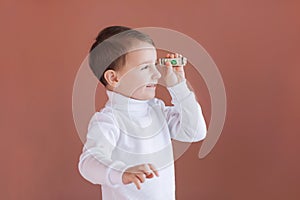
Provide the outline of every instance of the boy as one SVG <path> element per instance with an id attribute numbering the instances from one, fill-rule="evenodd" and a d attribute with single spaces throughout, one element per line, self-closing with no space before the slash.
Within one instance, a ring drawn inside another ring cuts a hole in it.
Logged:
<path id="1" fill-rule="evenodd" d="M 94 114 L 91 119 L 88 128 L 87 139 L 80 157 L 79 170 L 83 177 L 94 184 L 102 184 L 102 200 L 116 200 L 175 200 L 175 177 L 171 139 L 187 142 L 195 142 L 204 139 L 206 135 L 206 126 L 200 106 L 196 101 L 194 93 L 189 90 L 186 83 L 183 66 L 172 66 L 169 62 L 158 71 L 156 64 L 157 57 L 154 44 L 150 37 L 138 31 L 123 26 L 112 26 L 104 29 L 100 32 L 91 48 L 89 56 L 89 63 L 93 72 L 106 89 L 108 100 L 104 108 Z M 159 80 L 163 80 L 166 87 L 171 94 L 173 106 L 166 106 L 162 100 L 155 98 L 155 89 Z M 165 57 L 172 58 L 181 56 L 177 54 L 169 54 Z"/>

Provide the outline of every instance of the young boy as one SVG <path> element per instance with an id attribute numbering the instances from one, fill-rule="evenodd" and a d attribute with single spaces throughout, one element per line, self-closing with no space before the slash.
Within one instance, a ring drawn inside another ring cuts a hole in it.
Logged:
<path id="1" fill-rule="evenodd" d="M 102 184 L 102 200 L 175 200 L 175 177 L 171 139 L 187 142 L 195 142 L 204 139 L 206 135 L 206 126 L 200 106 L 196 101 L 194 93 L 188 89 L 184 73 L 183 66 L 172 66 L 169 62 L 159 70 L 156 65 L 157 53 L 153 42 L 149 36 L 138 31 L 123 26 L 112 26 L 104 29 L 100 32 L 90 50 L 89 59 L 90 67 L 101 83 L 105 86 L 108 100 L 104 108 L 94 114 L 91 119 L 88 128 L 87 139 L 80 157 L 79 170 L 83 177 L 94 184 Z M 172 106 L 166 106 L 162 100 L 155 98 L 155 90 L 159 79 L 166 86 L 172 98 Z M 179 54 L 167 54 L 167 58 L 179 57 Z"/>

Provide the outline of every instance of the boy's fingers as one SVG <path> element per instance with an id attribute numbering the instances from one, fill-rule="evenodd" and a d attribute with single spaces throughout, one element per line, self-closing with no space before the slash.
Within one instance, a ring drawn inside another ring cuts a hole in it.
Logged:
<path id="1" fill-rule="evenodd" d="M 139 179 L 140 183 L 144 183 L 145 182 L 145 178 L 144 173 L 138 173 L 137 172 L 136 177 Z"/>
<path id="2" fill-rule="evenodd" d="M 148 176 L 152 174 L 151 171 L 151 170 L 148 164 L 143 164 L 141 170 L 141 171 L 144 175 Z"/>
<path id="3" fill-rule="evenodd" d="M 148 165 L 150 168 L 154 173 L 157 177 L 159 176 L 158 171 L 157 171 L 155 166 L 154 165 L 149 163 Z"/>
<path id="4" fill-rule="evenodd" d="M 175 69 L 176 72 L 184 72 L 184 70 L 183 66 L 176 66 Z"/>
<path id="5" fill-rule="evenodd" d="M 153 173 L 148 174 L 150 175 L 145 175 L 147 176 L 145 177 L 149 179 L 154 177 Z"/>
<path id="6" fill-rule="evenodd" d="M 173 72 L 173 68 L 171 63 L 170 62 L 166 62 L 166 70 L 167 68 L 166 72 L 166 76 L 167 76 Z"/>
<path id="7" fill-rule="evenodd" d="M 139 179 L 136 177 L 134 177 L 133 181 L 139 191 L 141 188 L 141 187 Z"/>

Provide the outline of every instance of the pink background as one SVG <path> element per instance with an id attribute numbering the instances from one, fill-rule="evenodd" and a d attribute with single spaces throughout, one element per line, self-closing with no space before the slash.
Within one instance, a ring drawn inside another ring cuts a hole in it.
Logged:
<path id="1" fill-rule="evenodd" d="M 245 1 L 236 0 L 220 1 L 170 1 L 166 3 L 157 0 L 147 1 L 131 1 L 119 3 L 113 0 L 104 2 L 95 1 L 9 1 L 1 0 L 0 5 L 0 14 L 1 34 L 0 43 L 1 77 L 0 81 L 1 95 L 1 117 L 0 122 L 1 144 L 1 160 L 0 199 L 11 200 L 21 199 L 25 200 L 82 199 L 96 200 L 101 199 L 99 187 L 84 180 L 78 172 L 77 165 L 82 146 L 72 118 L 72 90 L 75 76 L 94 38 L 100 29 L 112 25 L 123 25 L 133 27 L 145 27 L 150 26 L 170 28 L 188 35 L 201 44 L 213 58 L 221 73 L 226 87 L 228 112 L 223 133 L 213 150 L 206 158 L 199 160 L 197 156 L 201 142 L 192 145 L 184 155 L 176 161 L 177 183 L 177 196 L 179 200 L 190 199 L 222 200 L 285 199 L 300 199 L 299 184 L 300 174 L 299 143 L 300 95 L 299 91 L 300 13 L 300 1 L 259 0 Z M 206 118 L 209 120 L 211 110 L 209 95 L 205 86 L 199 76 L 193 76 L 192 69 L 187 69 L 187 78 L 196 90 Z M 97 109 L 104 103 L 103 88 L 99 86 L 97 96 Z"/>

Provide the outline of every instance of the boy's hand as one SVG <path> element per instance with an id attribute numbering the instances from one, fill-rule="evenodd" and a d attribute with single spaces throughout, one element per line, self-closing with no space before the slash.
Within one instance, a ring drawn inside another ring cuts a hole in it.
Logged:
<path id="1" fill-rule="evenodd" d="M 127 184 L 134 183 L 139 191 L 141 188 L 141 183 L 145 182 L 145 179 L 148 178 L 152 178 L 154 177 L 153 172 L 157 177 L 159 176 L 158 172 L 155 167 L 151 164 L 143 164 L 139 165 L 126 169 L 122 176 L 122 180 L 124 184 Z"/>
<path id="2" fill-rule="evenodd" d="M 185 79 L 185 75 L 184 71 L 183 66 L 171 66 L 173 65 L 169 62 L 167 62 L 164 70 L 162 73 L 162 77 L 164 80 L 167 87 L 171 87 L 181 82 Z M 167 54 L 166 58 L 175 58 L 182 57 L 182 55 L 180 55 L 177 53 L 175 54 Z"/>

